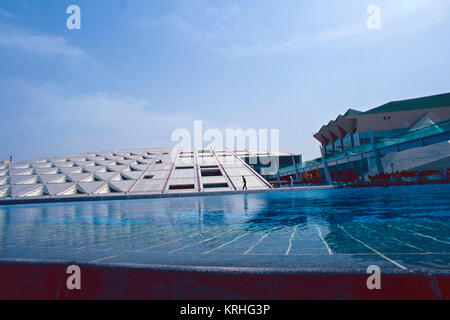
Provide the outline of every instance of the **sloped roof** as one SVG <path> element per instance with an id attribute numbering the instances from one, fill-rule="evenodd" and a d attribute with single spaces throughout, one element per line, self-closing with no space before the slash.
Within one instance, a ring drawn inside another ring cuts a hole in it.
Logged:
<path id="1" fill-rule="evenodd" d="M 344 116 L 353 115 L 358 115 L 363 113 L 365 113 L 357 110 L 352 109 L 348 109 L 346 113 L 345 112 Z"/>
<path id="2" fill-rule="evenodd" d="M 435 108 L 447 106 L 450 106 L 450 93 L 442 94 L 424 97 L 412 99 L 397 101 L 390 102 L 376 108 L 369 110 L 363 114 L 370 114 L 386 112 L 392 112 L 412 110 L 418 109 Z"/>
<path id="3" fill-rule="evenodd" d="M 19 199 L 24 202 L 35 197 L 50 199 L 55 199 L 67 196 L 71 200 L 80 198 L 77 196 L 101 199 L 104 194 L 113 193 L 117 195 L 170 193 L 216 191 L 233 191 L 241 188 L 232 181 L 241 180 L 243 175 L 248 179 L 248 189 L 270 189 L 270 184 L 257 173 L 251 170 L 248 164 L 243 161 L 243 157 L 259 156 L 260 151 L 197 148 L 181 149 L 166 148 L 166 149 L 135 149 L 72 155 L 56 158 L 49 158 L 5 164 L 0 167 L 0 202 L 8 203 L 9 200 Z M 225 186 L 205 190 L 205 185 L 210 184 L 213 178 L 200 175 L 203 162 L 207 165 L 214 165 L 221 173 Z M 192 176 L 187 178 L 179 175 L 179 165 L 191 165 Z M 196 186 L 187 190 L 176 188 L 172 190 L 170 186 L 183 186 L 192 184 Z M 288 154 L 264 152 L 264 156 L 276 156 Z M 181 155 L 187 151 L 192 154 L 188 161 Z M 203 158 L 203 154 L 208 154 L 208 158 Z"/>
<path id="4" fill-rule="evenodd" d="M 353 131 L 345 127 L 345 122 L 339 121 L 342 119 L 348 119 L 348 123 L 356 118 L 351 116 L 353 116 L 388 112 L 392 112 L 412 110 L 420 109 L 435 108 L 450 106 L 450 92 L 442 94 L 412 99 L 390 102 L 383 105 L 364 112 L 353 109 L 349 109 L 342 115 L 340 115 L 334 120 L 329 121 L 328 124 L 322 126 L 320 130 L 316 133 L 313 136 L 323 144 L 333 141 L 331 134 L 337 135 L 332 132 L 332 125 L 337 121 L 337 126 L 343 129 L 347 132 Z"/>

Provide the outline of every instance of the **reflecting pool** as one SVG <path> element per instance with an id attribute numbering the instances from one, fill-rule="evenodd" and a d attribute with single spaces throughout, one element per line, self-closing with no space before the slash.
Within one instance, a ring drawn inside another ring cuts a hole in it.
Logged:
<path id="1" fill-rule="evenodd" d="M 293 191 L 270 193 L 197 197 L 42 204 L 0 206 L 0 260 L 29 259 L 85 263 L 236 267 L 286 268 L 314 270 L 364 270 L 374 263 L 384 270 L 432 269 L 446 271 L 450 270 L 450 185 L 427 185 L 398 187 Z"/>

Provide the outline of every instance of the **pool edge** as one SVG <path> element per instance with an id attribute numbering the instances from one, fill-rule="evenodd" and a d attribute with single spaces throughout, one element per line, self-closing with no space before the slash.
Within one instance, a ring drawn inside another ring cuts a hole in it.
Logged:
<path id="1" fill-rule="evenodd" d="M 312 186 L 302 187 L 284 188 L 262 189 L 228 191 L 196 192 L 174 193 L 139 193 L 131 194 L 109 195 L 94 195 L 86 196 L 82 195 L 76 196 L 42 197 L 24 198 L 0 199 L 0 206 L 24 204 L 55 203 L 76 202 L 99 201 L 124 200 L 154 199 L 167 198 L 192 197 L 215 196 L 246 194 L 273 193 L 280 192 L 318 190 L 326 190 L 338 188 L 336 185 L 324 185 L 322 186 Z"/>
<path id="2" fill-rule="evenodd" d="M 332 270 L 249 268 L 200 267 L 130 264 L 102 264 L 80 263 L 82 290 L 68 290 L 66 284 L 68 278 L 67 267 L 76 262 L 30 260 L 24 259 L 0 259 L 0 299 L 209 299 L 227 300 L 232 299 L 278 299 L 282 300 L 293 299 L 450 299 L 450 272 L 437 270 L 393 271 L 382 273 L 381 290 L 368 290 L 366 284 L 369 275 L 361 271 L 349 270 Z"/>

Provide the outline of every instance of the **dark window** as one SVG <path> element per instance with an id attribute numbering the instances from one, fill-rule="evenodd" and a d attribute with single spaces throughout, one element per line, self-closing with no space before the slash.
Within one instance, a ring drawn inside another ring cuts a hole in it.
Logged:
<path id="1" fill-rule="evenodd" d="M 226 183 L 209 183 L 207 184 L 203 184 L 203 188 L 205 189 L 216 188 L 227 188 L 228 186 L 228 184 Z"/>
<path id="2" fill-rule="evenodd" d="M 192 169 L 195 167 L 191 166 L 181 166 L 174 168 L 176 169 L 183 170 L 188 169 Z"/>
<path id="3" fill-rule="evenodd" d="M 169 190 L 179 190 L 190 189 L 194 189 L 194 184 L 188 184 L 184 185 L 171 185 L 169 186 Z"/>
<path id="4" fill-rule="evenodd" d="M 218 169 L 201 169 L 201 175 L 202 177 L 211 176 L 222 176 L 220 169 L 216 168 Z"/>
<path id="5" fill-rule="evenodd" d="M 152 175 L 146 175 L 142 178 L 145 179 L 153 179 L 154 176 Z"/>

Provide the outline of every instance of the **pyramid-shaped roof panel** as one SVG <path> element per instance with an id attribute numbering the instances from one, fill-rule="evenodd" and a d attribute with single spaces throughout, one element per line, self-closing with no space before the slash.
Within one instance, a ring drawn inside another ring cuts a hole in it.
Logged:
<path id="1" fill-rule="evenodd" d="M 250 189 L 267 189 L 271 187 L 269 183 L 256 173 L 246 162 L 239 158 L 259 154 L 245 150 L 237 154 L 232 150 L 214 150 L 207 148 L 197 150 L 193 148 L 175 149 L 157 149 L 140 149 L 105 151 L 37 159 L 9 164 L 3 164 L 0 168 L 0 203 L 12 203 L 17 199 L 23 202 L 37 197 L 43 201 L 51 201 L 60 197 L 67 201 L 84 197 L 88 199 L 101 199 L 110 194 L 126 197 L 130 194 L 137 195 L 187 192 L 228 191 L 237 190 L 235 186 L 239 184 L 241 178 L 238 173 L 245 173 Z M 201 176 L 205 166 L 213 166 L 220 167 L 220 177 L 206 178 Z M 264 156 L 271 156 L 265 151 Z"/>

